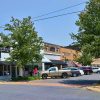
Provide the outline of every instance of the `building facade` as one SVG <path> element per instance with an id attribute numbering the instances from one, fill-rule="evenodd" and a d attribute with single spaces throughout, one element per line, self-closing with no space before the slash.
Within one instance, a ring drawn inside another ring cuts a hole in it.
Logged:
<path id="1" fill-rule="evenodd" d="M 78 56 L 78 54 L 79 52 L 75 50 L 66 48 L 65 47 L 61 47 L 60 50 L 61 56 L 61 60 L 66 61 L 66 60 L 71 61 L 75 60 Z"/>
<path id="2" fill-rule="evenodd" d="M 44 56 L 51 61 L 52 64 L 51 65 L 53 64 L 58 66 L 59 69 L 65 66 L 67 66 L 67 62 L 69 61 L 73 61 L 78 57 L 78 53 L 80 53 L 76 50 L 70 49 L 54 44 L 48 43 L 44 43 Z M 46 70 L 49 66 L 50 68 L 50 63 L 48 63 L 44 62 L 46 63 L 42 65 L 46 67 L 42 70 Z"/>
<path id="3" fill-rule="evenodd" d="M 0 50 L 0 80 L 5 80 L 6 78 L 6 80 L 11 78 L 12 77 L 17 75 L 17 69 L 14 64 L 6 61 L 8 57 L 9 58 L 10 57 L 9 53 L 10 51 L 10 47 L 1 47 Z"/>
<path id="4" fill-rule="evenodd" d="M 64 64 L 63 60 L 62 62 L 61 59 L 60 46 L 55 44 L 48 43 L 44 43 L 44 48 L 43 52 L 44 50 L 43 56 L 47 58 L 47 60 L 48 58 L 50 62 L 47 62 L 43 63 L 42 67 L 45 69 L 42 70 L 45 70 L 52 66 L 56 65 L 56 67 L 57 65 L 59 69 L 63 66 L 61 65 L 65 65 Z M 44 66 L 45 67 L 43 67 L 43 66 Z"/>
<path id="5" fill-rule="evenodd" d="M 68 49 L 64 47 L 54 44 L 48 43 L 44 43 L 44 48 L 45 49 L 41 50 L 42 55 L 43 55 L 41 67 L 42 71 L 47 70 L 49 67 L 57 65 L 56 66 L 60 69 L 63 67 L 67 66 L 67 62 L 65 61 L 73 61 L 78 55 L 77 51 L 76 50 Z M 14 76 L 18 76 L 20 72 L 20 76 L 22 72 L 23 75 L 23 70 L 21 69 L 19 69 L 16 67 L 17 66 L 8 62 L 6 62 L 6 59 L 9 58 L 10 47 L 5 47 L 7 48 L 0 48 L 0 76 L 1 80 L 3 78 L 9 77 L 7 76 L 11 77 Z"/>

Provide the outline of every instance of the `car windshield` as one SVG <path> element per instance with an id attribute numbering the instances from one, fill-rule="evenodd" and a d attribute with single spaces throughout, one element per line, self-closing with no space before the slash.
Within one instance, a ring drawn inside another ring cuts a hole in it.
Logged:
<path id="1" fill-rule="evenodd" d="M 78 70 L 78 68 L 73 67 L 69 67 L 69 69 L 74 70 Z"/>
<path id="2" fill-rule="evenodd" d="M 98 68 L 92 67 L 94 68 L 91 69 L 100 69 Z"/>
<path id="3" fill-rule="evenodd" d="M 90 67 L 81 67 L 80 69 L 84 70 L 85 69 L 93 69 Z"/>

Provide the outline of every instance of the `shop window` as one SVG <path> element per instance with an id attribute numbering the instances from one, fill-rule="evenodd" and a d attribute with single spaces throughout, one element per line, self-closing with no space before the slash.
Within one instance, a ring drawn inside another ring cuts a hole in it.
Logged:
<path id="1" fill-rule="evenodd" d="M 63 55 L 66 56 L 70 56 L 72 54 L 64 52 L 63 51 Z"/>

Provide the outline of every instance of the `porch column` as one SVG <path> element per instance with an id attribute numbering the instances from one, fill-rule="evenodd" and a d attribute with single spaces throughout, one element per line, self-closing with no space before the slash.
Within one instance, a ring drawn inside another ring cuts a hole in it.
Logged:
<path id="1" fill-rule="evenodd" d="M 6 70 L 8 73 L 8 65 L 6 65 Z"/>
<path id="2" fill-rule="evenodd" d="M 42 71 L 45 71 L 45 63 L 42 63 Z"/>
<path id="3" fill-rule="evenodd" d="M 62 69 L 62 65 L 61 64 L 60 69 Z"/>
<path id="4" fill-rule="evenodd" d="M 10 64 L 10 75 L 12 78 L 12 66 Z"/>
<path id="5" fill-rule="evenodd" d="M 3 66 L 3 77 L 4 75 L 4 64 Z"/>
<path id="6" fill-rule="evenodd" d="M 15 66 L 15 76 L 17 77 L 18 76 L 17 73 L 17 66 Z"/>

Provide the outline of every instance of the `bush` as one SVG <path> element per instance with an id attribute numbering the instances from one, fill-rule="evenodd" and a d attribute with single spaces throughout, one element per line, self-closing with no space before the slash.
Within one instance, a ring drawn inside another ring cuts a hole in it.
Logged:
<path id="1" fill-rule="evenodd" d="M 24 76 L 24 77 L 19 76 L 16 78 L 12 78 L 12 81 L 26 81 L 37 80 L 42 79 L 38 76 L 26 76 L 28 77 Z"/>

